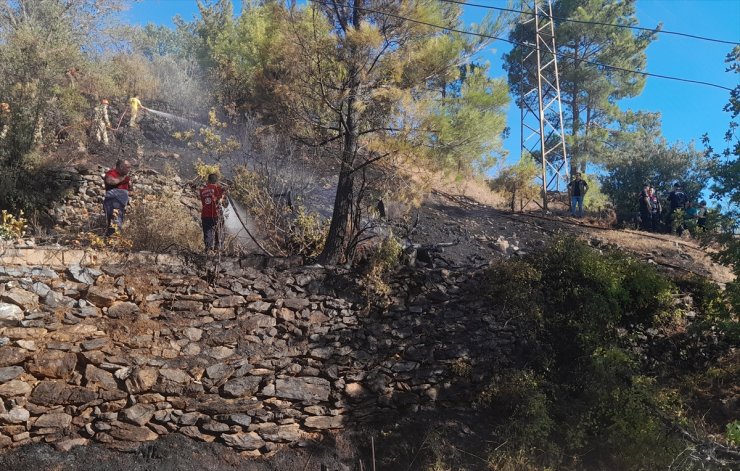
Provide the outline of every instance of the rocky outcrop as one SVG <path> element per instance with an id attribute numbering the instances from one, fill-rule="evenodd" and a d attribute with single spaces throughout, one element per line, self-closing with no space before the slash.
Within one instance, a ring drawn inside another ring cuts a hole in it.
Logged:
<path id="1" fill-rule="evenodd" d="M 279 444 L 300 443 L 330 429 L 348 428 L 398 414 L 444 407 L 469 407 L 475 389 L 511 354 L 517 343 L 513 330 L 489 315 L 485 300 L 466 294 L 476 275 L 439 270 L 409 269 L 391 282 L 391 304 L 376 309 L 359 296 L 364 287 L 349 273 L 318 267 L 257 270 L 235 260 L 224 260 L 215 282 L 209 283 L 197 269 L 180 264 L 158 266 L 136 264 L 62 267 L 52 270 L 29 266 L 0 266 L 0 308 L 5 312 L 0 330 L 0 449 L 43 441 L 65 448 L 94 441 L 126 450 L 165 434 L 180 433 L 197 440 L 220 442 L 251 456 L 272 452 Z"/>

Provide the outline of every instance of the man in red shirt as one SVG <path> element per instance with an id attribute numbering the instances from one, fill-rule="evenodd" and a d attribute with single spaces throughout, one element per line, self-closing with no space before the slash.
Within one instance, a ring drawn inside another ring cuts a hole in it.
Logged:
<path id="1" fill-rule="evenodd" d="M 207 184 L 200 191 L 200 197 L 202 205 L 201 215 L 204 238 L 204 242 L 206 251 L 214 249 L 222 249 L 224 241 L 223 238 L 224 218 L 222 208 L 228 205 L 228 201 L 225 197 L 225 193 L 222 187 L 218 183 L 218 174 L 209 174 L 207 178 Z"/>
<path id="2" fill-rule="evenodd" d="M 129 191 L 131 191 L 131 182 L 129 176 L 131 165 L 129 161 L 119 159 L 116 163 L 115 168 L 108 170 L 104 176 L 104 182 L 106 191 L 103 206 L 105 212 L 107 227 L 105 235 L 108 237 L 116 232 L 116 228 L 121 232 L 124 218 L 125 209 L 129 201 Z M 115 228 L 112 224 L 115 216 Z"/>

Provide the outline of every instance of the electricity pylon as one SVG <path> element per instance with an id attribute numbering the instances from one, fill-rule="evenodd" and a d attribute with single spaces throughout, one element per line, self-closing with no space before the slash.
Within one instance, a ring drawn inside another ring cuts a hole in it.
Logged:
<path id="1" fill-rule="evenodd" d="M 531 0 L 531 4 L 524 7 L 533 15 L 523 15 L 521 24 L 533 23 L 534 27 L 532 40 L 523 43 L 530 48 L 528 52 L 524 53 L 521 60 L 522 74 L 520 82 L 521 137 L 521 158 L 539 157 L 541 161 L 542 209 L 547 211 L 547 193 L 560 191 L 561 183 L 566 187 L 569 180 L 569 169 L 566 150 L 554 27 L 551 0 Z M 532 87 L 525 91 L 525 83 L 530 83 Z M 526 80 L 527 74 L 531 80 Z"/>

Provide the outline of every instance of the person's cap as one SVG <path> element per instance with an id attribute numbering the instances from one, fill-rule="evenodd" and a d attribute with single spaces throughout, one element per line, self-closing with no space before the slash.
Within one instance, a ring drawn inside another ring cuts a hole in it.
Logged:
<path id="1" fill-rule="evenodd" d="M 682 185 L 678 182 L 676 182 L 675 184 L 674 182 L 674 187 L 680 188 L 681 186 Z"/>
<path id="2" fill-rule="evenodd" d="M 102 99 L 101 102 L 103 104 L 107 104 L 105 105 L 109 104 L 109 101 L 106 99 Z"/>

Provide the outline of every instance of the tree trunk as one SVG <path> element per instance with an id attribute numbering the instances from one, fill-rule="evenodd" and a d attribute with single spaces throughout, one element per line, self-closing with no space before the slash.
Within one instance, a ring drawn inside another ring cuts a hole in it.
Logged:
<path id="1" fill-rule="evenodd" d="M 358 76 L 359 67 L 354 63 L 348 70 L 348 74 L 351 78 L 347 88 L 348 94 L 345 120 L 339 126 L 344 128 L 343 146 L 341 158 L 341 165 L 331 223 L 324 248 L 318 259 L 318 263 L 334 265 L 341 262 L 346 256 L 346 250 L 355 229 L 351 221 L 352 207 L 354 200 L 355 159 L 359 138 L 359 127 L 357 105 L 357 95 L 360 88 L 360 84 Z M 360 22 L 360 0 L 355 0 L 351 23 L 354 28 L 359 30 Z M 355 59 L 357 54 L 355 47 L 350 47 L 350 60 Z"/>

